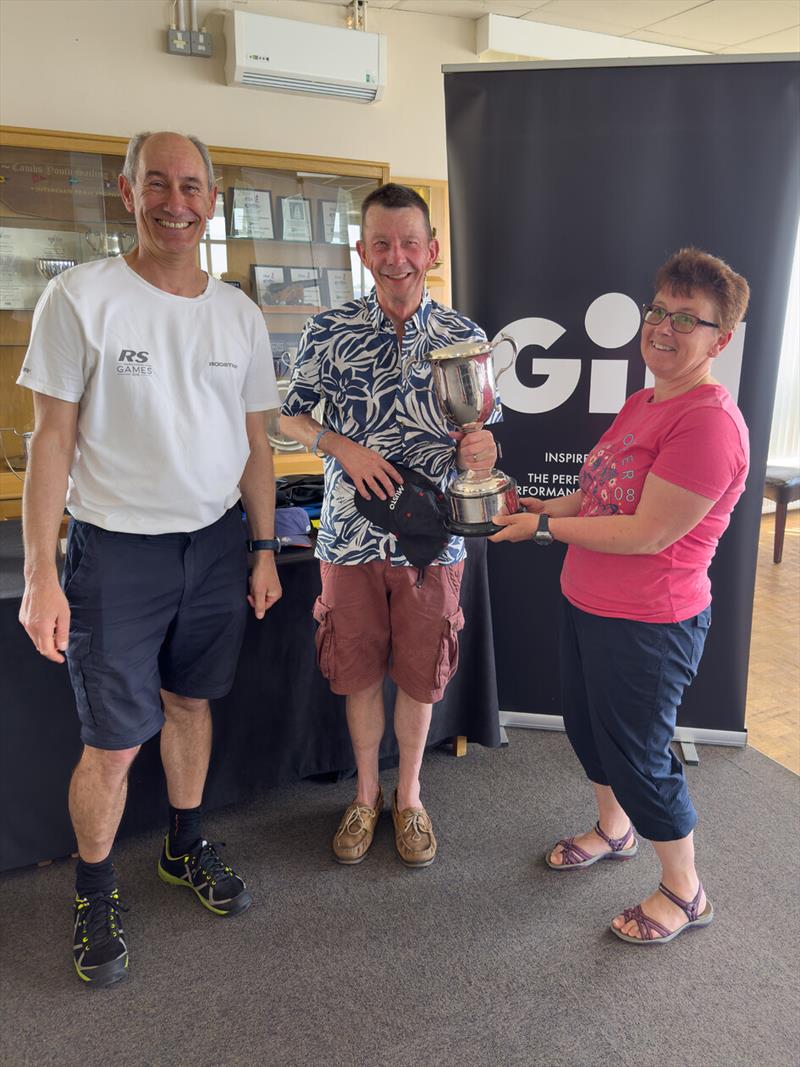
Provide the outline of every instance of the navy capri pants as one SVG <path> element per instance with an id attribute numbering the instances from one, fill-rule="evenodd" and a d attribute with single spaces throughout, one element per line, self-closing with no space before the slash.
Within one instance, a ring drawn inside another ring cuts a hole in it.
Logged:
<path id="1" fill-rule="evenodd" d="M 670 747 L 684 690 L 696 676 L 711 618 L 711 607 L 679 623 L 652 623 L 588 614 L 563 599 L 560 638 L 560 661 L 562 708 L 567 735 L 590 781 L 610 787 L 640 834 L 651 841 L 672 841 L 688 836 L 698 818 L 690 799 L 682 765 Z"/>

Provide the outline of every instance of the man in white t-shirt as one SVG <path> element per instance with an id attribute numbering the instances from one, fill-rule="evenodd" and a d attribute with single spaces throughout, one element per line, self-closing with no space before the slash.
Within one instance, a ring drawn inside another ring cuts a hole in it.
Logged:
<path id="1" fill-rule="evenodd" d="M 261 312 L 244 294 L 201 271 L 197 251 L 218 194 L 207 149 L 200 141 L 171 133 L 139 134 L 131 140 L 119 186 L 126 209 L 135 216 L 138 245 L 129 255 L 80 265 L 52 279 L 37 306 L 19 383 L 34 391 L 35 426 L 24 492 L 25 592 L 19 619 L 43 657 L 68 666 L 79 714 L 84 749 L 70 785 L 69 804 L 79 852 L 76 880 L 74 964 L 84 983 L 105 986 L 127 975 L 128 954 L 111 851 L 125 803 L 128 771 L 142 744 L 160 731 L 171 821 L 157 870 L 166 884 L 188 886 L 210 912 L 223 916 L 243 912 L 252 901 L 243 881 L 202 835 L 200 808 L 211 748 L 210 699 L 223 696 L 232 685 L 249 602 L 259 620 L 281 595 L 274 555 L 274 476 L 264 412 L 279 405 L 267 332 Z M 72 517 L 61 586 L 56 569 L 56 543 L 65 503 Z M 254 555 L 248 589 L 248 546 Z"/>

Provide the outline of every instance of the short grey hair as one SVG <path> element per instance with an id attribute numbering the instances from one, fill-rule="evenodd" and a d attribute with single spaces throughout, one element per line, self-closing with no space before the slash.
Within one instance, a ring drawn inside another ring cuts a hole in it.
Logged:
<path id="1" fill-rule="evenodd" d="M 167 133 L 172 131 L 148 131 L 138 133 L 131 138 L 128 144 L 122 173 L 130 184 L 134 185 L 137 172 L 142 148 L 147 139 L 154 136 L 154 132 Z M 177 136 L 183 136 L 195 146 L 201 156 L 207 172 L 208 186 L 209 191 L 215 186 L 215 179 L 212 164 L 207 146 L 198 138 L 192 135 L 177 134 Z"/>

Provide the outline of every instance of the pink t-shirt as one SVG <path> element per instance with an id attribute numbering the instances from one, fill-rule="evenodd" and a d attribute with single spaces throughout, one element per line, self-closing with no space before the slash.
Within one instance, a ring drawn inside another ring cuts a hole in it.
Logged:
<path id="1" fill-rule="evenodd" d="M 561 575 L 561 591 L 574 606 L 591 614 L 658 623 L 682 621 L 705 609 L 712 599 L 707 571 L 719 540 L 728 525 L 731 512 L 744 489 L 749 463 L 748 431 L 741 414 L 726 388 L 711 383 L 669 400 L 653 403 L 653 389 L 640 390 L 628 399 L 606 434 L 591 452 L 580 472 L 581 517 L 635 513 L 646 477 L 651 472 L 669 482 L 716 502 L 696 527 L 661 553 L 642 555 L 609 554 L 570 545 Z"/>

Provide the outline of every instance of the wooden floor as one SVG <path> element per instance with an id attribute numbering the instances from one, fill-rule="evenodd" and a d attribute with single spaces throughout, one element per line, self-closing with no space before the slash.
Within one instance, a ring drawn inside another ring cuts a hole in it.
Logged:
<path id="1" fill-rule="evenodd" d="M 773 564 L 774 514 L 762 517 L 758 557 L 745 725 L 748 731 L 748 744 L 800 775 L 800 512 L 795 510 L 788 515 L 782 563 Z"/>

